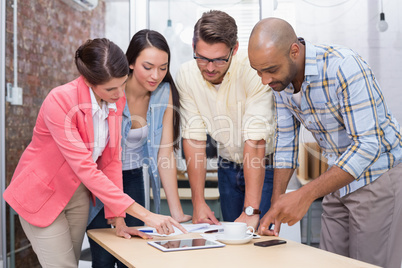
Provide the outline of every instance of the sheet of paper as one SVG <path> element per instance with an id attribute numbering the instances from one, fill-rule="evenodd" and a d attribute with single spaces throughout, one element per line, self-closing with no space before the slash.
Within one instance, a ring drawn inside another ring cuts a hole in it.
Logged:
<path id="1" fill-rule="evenodd" d="M 199 224 L 182 224 L 182 226 L 190 233 L 204 233 L 206 234 L 204 234 L 200 235 L 207 239 L 212 240 L 216 240 L 216 234 L 225 232 L 224 231 L 224 224 L 218 225 L 211 225 L 207 223 L 203 223 Z M 175 227 L 174 226 L 175 232 L 173 233 L 168 235 L 164 234 L 161 234 L 157 233 L 156 229 L 151 227 L 143 227 L 138 229 L 150 235 L 168 237 L 182 234 L 184 233 Z M 260 238 L 260 236 L 256 234 L 254 234 L 254 238 Z M 215 231 L 217 232 L 210 233 L 206 233 L 204 232 L 208 232 L 209 231 Z M 251 233 L 248 230 L 247 233 Z"/>
<path id="2" fill-rule="evenodd" d="M 183 227 L 189 232 L 203 232 L 209 229 L 210 227 L 215 225 L 210 225 L 207 223 L 202 223 L 200 224 L 182 224 Z M 139 230 L 144 232 L 150 235 L 157 236 L 162 236 L 166 237 L 167 236 L 173 236 L 183 234 L 183 232 L 182 231 L 175 227 L 174 228 L 175 232 L 171 234 L 167 235 L 165 234 L 161 234 L 157 233 L 156 229 L 152 227 L 141 227 L 143 228 L 139 228 Z"/>
<path id="3" fill-rule="evenodd" d="M 224 228 L 223 224 L 221 225 L 210 225 L 208 224 L 206 228 L 200 229 L 193 232 L 200 233 L 204 233 L 208 231 L 217 231 L 217 233 L 219 232 L 223 232 Z"/>

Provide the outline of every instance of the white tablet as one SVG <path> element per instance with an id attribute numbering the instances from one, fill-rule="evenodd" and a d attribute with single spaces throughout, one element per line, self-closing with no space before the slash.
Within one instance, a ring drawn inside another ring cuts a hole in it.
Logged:
<path id="1" fill-rule="evenodd" d="M 148 241 L 148 245 L 149 244 L 164 252 L 175 251 L 186 250 L 199 249 L 212 248 L 223 247 L 226 245 L 217 241 L 207 240 L 203 238 L 192 238 L 188 239 L 167 240 L 155 241 Z"/>

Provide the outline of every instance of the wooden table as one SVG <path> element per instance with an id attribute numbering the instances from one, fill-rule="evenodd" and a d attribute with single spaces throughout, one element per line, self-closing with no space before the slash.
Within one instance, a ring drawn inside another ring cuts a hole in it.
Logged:
<path id="1" fill-rule="evenodd" d="M 222 248 L 195 250 L 171 252 L 163 252 L 147 244 L 147 240 L 136 237 L 129 239 L 120 238 L 115 235 L 115 230 L 111 229 L 94 229 L 88 231 L 88 236 L 98 243 L 108 251 L 129 267 L 144 267 L 148 268 L 177 267 L 194 268 L 201 267 L 205 268 L 224 267 L 247 267 L 251 268 L 268 267 L 277 267 L 284 268 L 288 267 L 331 268 L 374 267 L 378 267 L 373 265 L 335 254 L 288 240 L 286 244 L 266 248 L 254 246 L 253 243 L 259 241 L 274 239 L 274 237 L 263 237 L 259 239 L 254 239 L 249 243 L 241 245 L 227 245 Z M 155 237 L 154 240 L 162 240 L 195 237 L 201 237 L 196 233 L 192 233 L 171 237 Z"/>

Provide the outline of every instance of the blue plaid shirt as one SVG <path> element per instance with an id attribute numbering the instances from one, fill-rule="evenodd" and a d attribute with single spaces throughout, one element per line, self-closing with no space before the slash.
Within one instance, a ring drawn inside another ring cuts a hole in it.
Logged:
<path id="1" fill-rule="evenodd" d="M 292 83 L 282 92 L 274 92 L 276 109 L 277 129 L 275 140 L 275 157 L 274 164 L 275 168 L 296 168 L 298 155 L 300 123 L 311 132 L 328 160 L 329 165 L 335 165 L 352 175 L 356 180 L 339 190 L 342 197 L 368 184 L 402 161 L 402 144 L 399 124 L 392 115 L 386 104 L 378 83 L 372 71 L 366 62 L 352 50 L 346 48 L 322 45 L 316 45 L 306 42 L 305 69 L 305 78 L 301 87 L 302 94 L 300 108 L 295 102 L 292 97 L 294 90 Z"/>

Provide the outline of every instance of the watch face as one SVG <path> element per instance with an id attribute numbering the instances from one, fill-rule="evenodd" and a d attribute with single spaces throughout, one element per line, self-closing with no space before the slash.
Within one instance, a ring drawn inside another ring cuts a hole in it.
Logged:
<path id="1" fill-rule="evenodd" d="M 246 208 L 245 213 L 248 215 L 253 215 L 253 213 L 254 209 L 250 206 Z"/>

